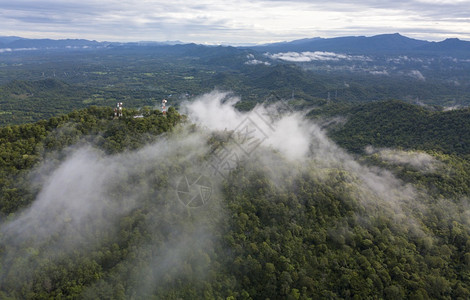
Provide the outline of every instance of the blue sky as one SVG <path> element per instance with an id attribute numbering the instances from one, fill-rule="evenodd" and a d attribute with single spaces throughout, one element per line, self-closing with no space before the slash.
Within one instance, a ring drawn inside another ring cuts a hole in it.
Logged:
<path id="1" fill-rule="evenodd" d="M 216 44 L 234 44 L 263 43 L 313 37 L 331 37 L 355 35 L 369 36 L 378 34 L 398 32 L 409 37 L 433 41 L 438 41 L 452 37 L 470 40 L 470 0 L 402 0 L 390 1 L 368 0 L 357 1 L 341 0 L 333 2 L 298 0 L 289 1 L 271 0 L 204 0 L 200 1 L 164 0 L 142 0 L 138 1 L 124 0 L 34 0 L 0 0 L 0 36 L 20 36 L 30 38 L 76 38 L 93 39 L 101 41 L 156 41 L 179 40 L 185 42 Z"/>

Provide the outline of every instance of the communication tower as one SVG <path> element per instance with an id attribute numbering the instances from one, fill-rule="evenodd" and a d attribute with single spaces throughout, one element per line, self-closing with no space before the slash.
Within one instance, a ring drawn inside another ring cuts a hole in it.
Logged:
<path id="1" fill-rule="evenodd" d="M 122 112 L 123 104 L 122 102 L 118 102 L 116 106 L 116 108 L 114 108 L 114 116 L 115 118 L 122 117 Z"/>
<path id="2" fill-rule="evenodd" d="M 164 99 L 162 101 L 162 107 L 161 105 L 163 115 L 166 115 L 166 105 L 167 101 L 168 100 Z"/>

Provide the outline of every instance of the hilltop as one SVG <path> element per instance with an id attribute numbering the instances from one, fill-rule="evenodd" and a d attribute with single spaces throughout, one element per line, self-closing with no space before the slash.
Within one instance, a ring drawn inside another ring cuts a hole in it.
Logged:
<path id="1" fill-rule="evenodd" d="M 457 114 L 465 121 L 469 111 L 433 112 L 401 102 L 372 103 L 351 107 L 334 106 L 315 113 L 316 122 L 286 115 L 270 124 L 279 132 L 284 130 L 290 134 L 279 141 L 269 139 L 249 155 L 242 156 L 220 177 L 206 173 L 225 151 L 239 150 L 240 142 L 231 130 L 232 119 L 257 121 L 255 113 L 233 113 L 229 99 L 216 105 L 223 95 L 213 93 L 196 100 L 186 108 L 190 115 L 186 118 L 170 108 L 166 117 L 157 110 L 147 109 L 141 118 L 133 118 L 137 111 L 125 109 L 123 118 L 114 119 L 111 107 L 92 107 L 30 124 L 3 127 L 0 131 L 1 149 L 1 222 L 0 296 L 30 299 L 53 297 L 116 299 L 136 298 L 239 298 L 282 297 L 300 299 L 327 297 L 373 297 L 391 299 L 399 297 L 466 298 L 470 297 L 470 283 L 468 279 L 470 229 L 467 222 L 465 198 L 470 196 L 470 163 L 454 144 L 440 149 L 441 138 L 460 135 L 458 124 L 449 123 Z M 309 140 L 311 152 L 299 160 L 283 154 L 299 150 L 282 147 L 286 139 Z M 366 144 L 371 148 L 352 157 L 329 140 L 322 128 L 326 128 L 339 143 L 354 150 Z M 429 122 L 416 125 L 420 132 L 400 129 L 401 119 L 424 117 L 430 118 Z M 198 119 L 197 112 L 202 115 L 218 106 L 221 112 L 202 119 L 205 125 L 186 123 L 188 119 Z M 344 125 L 325 127 L 328 119 L 340 115 L 347 117 Z M 229 130 L 215 130 L 211 124 L 221 116 Z M 439 124 L 446 129 L 429 140 L 425 132 L 432 133 Z M 198 201 L 191 205 L 183 201 L 188 193 Z M 205 187 L 204 193 L 194 193 L 197 187 Z M 415 140 L 414 134 L 424 135 L 422 140 Z M 351 144 L 350 137 L 361 142 Z M 381 132 L 380 124 L 389 130 Z"/>

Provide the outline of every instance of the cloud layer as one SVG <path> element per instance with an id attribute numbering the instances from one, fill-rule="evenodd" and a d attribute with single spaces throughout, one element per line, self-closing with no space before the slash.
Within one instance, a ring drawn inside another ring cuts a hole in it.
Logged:
<path id="1" fill-rule="evenodd" d="M 393 149 L 376 149 L 372 146 L 368 146 L 365 150 L 367 154 L 376 154 L 383 160 L 389 163 L 399 165 L 405 165 L 422 172 L 428 173 L 433 172 L 443 167 L 443 164 L 432 156 L 428 154 L 423 152 L 413 151 L 408 151 Z"/>
<path id="2" fill-rule="evenodd" d="M 266 55 L 272 59 L 276 59 L 293 62 L 301 62 L 324 61 L 336 61 L 345 60 L 350 61 L 354 60 L 361 61 L 370 61 L 371 59 L 365 56 L 357 56 L 320 51 L 311 52 L 307 51 L 308 52 L 288 52 L 272 54 L 268 54 Z"/>
<path id="3" fill-rule="evenodd" d="M 369 35 L 398 32 L 411 37 L 433 40 L 441 40 L 448 37 L 456 37 L 469 40 L 470 15 L 467 10 L 470 5 L 469 0 L 451 1 L 441 1 L 425 0 L 382 2 L 367 0 L 352 2 L 344 0 L 332 2 L 307 1 L 301 0 L 289 1 L 249 0 L 235 1 L 205 0 L 195 3 L 179 0 L 170 2 L 158 0 L 145 1 L 85 0 L 80 2 L 43 0 L 36 1 L 24 0 L 12 1 L 0 0 L 0 21 L 3 26 L 0 35 L 16 35 L 32 38 L 82 38 L 115 41 L 158 40 L 181 40 L 185 42 L 212 43 L 256 43 L 285 40 L 316 36 L 329 37 L 349 35 Z"/>

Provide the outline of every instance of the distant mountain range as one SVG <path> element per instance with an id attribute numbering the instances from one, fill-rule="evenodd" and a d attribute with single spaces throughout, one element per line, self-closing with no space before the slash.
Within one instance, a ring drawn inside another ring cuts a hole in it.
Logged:
<path id="1" fill-rule="evenodd" d="M 63 39 L 59 40 L 47 39 L 28 39 L 20 37 L 10 36 L 4 37 L 0 35 L 0 48 L 15 50 L 22 49 L 34 49 L 63 48 L 83 48 L 92 47 L 94 48 L 105 45 L 105 43 L 94 41 L 87 40 L 83 39 Z"/>
<path id="2" fill-rule="evenodd" d="M 130 42 L 126 43 L 116 42 L 99 42 L 94 40 L 78 39 L 62 39 L 58 40 L 48 39 L 30 39 L 13 36 L 0 36 L 0 49 L 7 49 L 12 51 L 17 50 L 32 50 L 55 49 L 90 49 L 124 46 L 150 46 L 173 45 L 183 44 L 182 42 L 176 41 L 156 42 L 152 41 Z"/>
<path id="3" fill-rule="evenodd" d="M 394 34 L 385 34 L 368 37 L 362 36 L 352 36 L 333 38 L 318 38 L 303 39 L 285 42 L 246 47 L 237 47 L 244 49 L 250 49 L 259 52 L 269 52 L 273 53 L 284 52 L 326 51 L 353 54 L 418 54 L 445 55 L 463 57 L 470 57 L 470 41 L 464 41 L 456 38 L 452 38 L 437 42 L 432 42 L 409 38 L 396 33 Z M 166 42 L 134 42 L 130 43 L 108 42 L 101 42 L 82 39 L 64 39 L 60 40 L 46 39 L 29 39 L 9 36 L 5 37 L 0 36 L 0 53 L 9 51 L 28 50 L 69 49 L 93 49 L 123 47 L 152 47 L 180 45 L 184 43 L 178 41 Z"/>
<path id="4" fill-rule="evenodd" d="M 438 42 L 432 42 L 414 39 L 403 36 L 397 33 L 393 34 L 383 34 L 370 37 L 360 36 L 353 36 L 333 38 L 317 38 L 296 40 L 288 42 L 269 44 L 252 47 L 255 50 L 275 53 L 282 52 L 326 51 L 353 54 L 439 54 L 465 56 L 470 56 L 470 42 L 453 38 Z"/>

